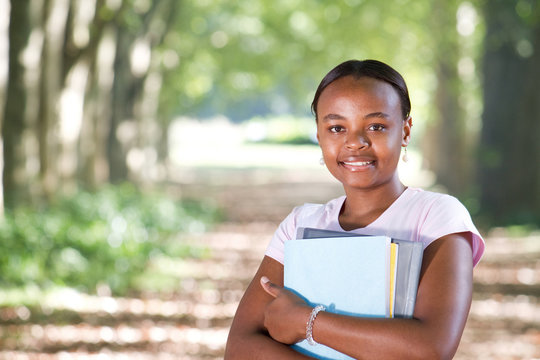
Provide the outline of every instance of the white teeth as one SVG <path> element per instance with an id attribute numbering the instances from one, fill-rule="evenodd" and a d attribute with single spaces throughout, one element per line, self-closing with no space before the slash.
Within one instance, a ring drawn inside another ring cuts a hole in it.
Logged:
<path id="1" fill-rule="evenodd" d="M 374 161 L 367 161 L 365 162 L 344 162 L 344 164 L 352 166 L 365 166 L 370 164 Z"/>

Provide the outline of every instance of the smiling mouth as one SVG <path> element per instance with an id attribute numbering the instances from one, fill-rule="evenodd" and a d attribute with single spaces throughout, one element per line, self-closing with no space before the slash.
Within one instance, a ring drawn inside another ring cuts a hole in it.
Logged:
<path id="1" fill-rule="evenodd" d="M 366 161 L 350 162 L 343 162 L 343 164 L 350 166 L 360 167 L 362 166 L 366 166 L 370 165 L 374 163 L 374 160 L 370 161 Z"/>

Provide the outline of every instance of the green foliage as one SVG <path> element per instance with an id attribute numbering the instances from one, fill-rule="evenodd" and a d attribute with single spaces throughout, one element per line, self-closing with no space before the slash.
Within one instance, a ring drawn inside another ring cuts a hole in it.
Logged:
<path id="1" fill-rule="evenodd" d="M 506 231 L 509 237 L 516 238 L 521 238 L 528 237 L 535 233 L 538 229 L 538 225 L 535 225 L 531 223 L 530 224 L 518 225 L 513 225 L 506 227 Z"/>
<path id="2" fill-rule="evenodd" d="M 196 203 L 180 203 L 164 196 L 143 194 L 130 185 L 107 187 L 95 193 L 81 192 L 70 198 L 64 198 L 50 206 L 42 209 L 19 208 L 6 214 L 5 220 L 0 223 L 0 241 L 3 250 L 0 254 L 0 286 L 5 287 L 36 285 L 40 287 L 55 285 L 75 287 L 83 291 L 93 292 L 98 284 L 107 284 L 115 294 L 121 294 L 132 288 L 134 279 L 144 270 L 151 259 L 156 256 L 194 256 L 198 254 L 182 242 L 182 235 L 204 231 L 206 225 L 216 220 L 217 212 L 214 207 Z"/>
<path id="3" fill-rule="evenodd" d="M 373 0 L 353 0 L 330 2 L 296 0 L 292 1 L 273 1 L 255 0 L 242 2 L 216 1 L 183 2 L 174 29 L 166 35 L 162 48 L 178 55 L 178 66 L 164 69 L 165 74 L 162 88 L 160 109 L 192 116 L 209 117 L 216 113 L 224 114 L 235 121 L 242 121 L 255 115 L 288 112 L 299 115 L 308 115 L 310 102 L 319 80 L 333 67 L 344 60 L 374 58 L 391 63 L 409 79 L 411 88 L 423 89 L 432 74 L 434 50 L 445 45 L 432 39 L 431 26 L 427 32 L 426 25 L 432 17 L 432 2 L 417 2 L 409 0 L 396 0 L 385 2 Z M 442 28 L 441 32 L 455 32 L 455 27 Z M 456 14 L 448 14 L 451 19 Z"/>

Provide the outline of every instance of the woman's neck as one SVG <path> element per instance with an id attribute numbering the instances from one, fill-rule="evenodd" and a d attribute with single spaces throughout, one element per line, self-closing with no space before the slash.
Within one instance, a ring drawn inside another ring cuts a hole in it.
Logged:
<path id="1" fill-rule="evenodd" d="M 399 180 L 368 190 L 352 188 L 345 188 L 346 198 L 339 215 L 339 220 L 341 227 L 345 230 L 351 230 L 364 227 L 370 224 L 374 221 L 402 194 L 406 188 Z"/>

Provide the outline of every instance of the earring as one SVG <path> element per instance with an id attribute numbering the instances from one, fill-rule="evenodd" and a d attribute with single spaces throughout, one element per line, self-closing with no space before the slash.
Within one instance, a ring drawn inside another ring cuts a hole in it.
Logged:
<path id="1" fill-rule="evenodd" d="M 408 160 L 407 148 L 405 145 L 404 150 L 404 155 L 403 153 L 402 158 L 403 162 L 408 162 L 409 158 Z"/>
<path id="2" fill-rule="evenodd" d="M 319 164 L 322 166 L 325 165 L 324 156 L 323 158 L 322 154 L 319 160 Z"/>

